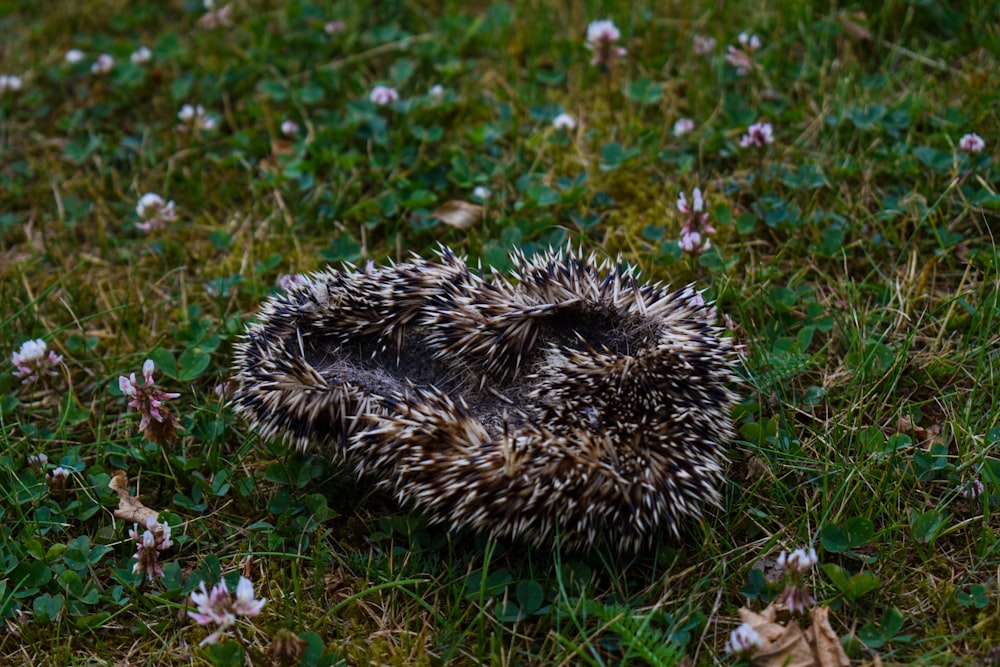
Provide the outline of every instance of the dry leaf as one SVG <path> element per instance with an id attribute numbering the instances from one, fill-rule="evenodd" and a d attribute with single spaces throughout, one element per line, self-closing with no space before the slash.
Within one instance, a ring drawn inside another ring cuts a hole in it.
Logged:
<path id="1" fill-rule="evenodd" d="M 812 636 L 812 642 L 819 667 L 850 667 L 850 661 L 837 635 L 832 628 L 829 621 L 829 607 L 815 607 L 812 613 L 813 624 L 810 629 Z"/>
<path id="2" fill-rule="evenodd" d="M 784 627 L 775 621 L 775 605 L 772 604 L 759 614 L 750 610 L 744 606 L 739 609 L 739 614 L 743 623 L 750 625 L 761 637 L 764 641 L 770 643 L 780 636 L 784 631 Z"/>
<path id="3" fill-rule="evenodd" d="M 743 607 L 739 611 L 741 619 L 755 630 L 763 641 L 763 645 L 753 656 L 751 663 L 754 667 L 849 667 L 850 662 L 828 620 L 829 609 L 824 606 L 813 610 L 813 626 L 804 632 L 794 620 L 785 625 L 776 621 L 778 609 L 773 603 L 759 614 Z"/>
<path id="4" fill-rule="evenodd" d="M 897 431 L 906 435 L 913 435 L 915 444 L 921 444 L 925 443 L 934 444 L 942 442 L 941 433 L 941 424 L 934 424 L 927 428 L 914 424 L 912 417 L 909 415 L 902 415 L 897 422 Z"/>
<path id="5" fill-rule="evenodd" d="M 248 579 L 252 579 L 252 572 L 254 560 L 252 555 L 248 555 L 243 561 L 242 566 L 243 576 Z"/>
<path id="6" fill-rule="evenodd" d="M 753 656 L 752 665 L 759 667 L 814 667 L 814 659 L 812 651 L 806 636 L 794 621 L 785 627 L 776 621 L 776 608 L 773 604 L 759 614 L 743 607 L 739 611 L 742 621 L 750 625 L 760 636 L 764 644 Z"/>
<path id="7" fill-rule="evenodd" d="M 354 590 L 347 581 L 345 572 L 342 567 L 338 567 L 337 570 L 327 577 L 325 583 L 326 592 L 331 598 L 334 604 L 340 602 L 350 597 L 354 594 Z"/>
<path id="8" fill-rule="evenodd" d="M 806 636 L 798 625 L 793 621 L 785 627 L 784 632 L 774 643 L 754 654 L 751 665 L 762 667 L 816 667 L 817 663 Z"/>
<path id="9" fill-rule="evenodd" d="M 130 495 L 128 491 L 128 481 L 127 474 L 120 470 L 113 473 L 109 486 L 119 496 L 119 506 L 114 512 L 115 516 L 131 523 L 146 525 L 147 520 L 151 518 L 155 521 L 160 513 L 145 506 L 135 497 Z"/>
<path id="10" fill-rule="evenodd" d="M 295 151 L 293 142 L 281 139 L 273 139 L 271 143 L 272 149 L 272 159 L 276 162 L 279 157 L 293 155 Z"/>
<path id="11" fill-rule="evenodd" d="M 459 200 L 451 200 L 443 204 L 432 216 L 447 224 L 462 230 L 467 229 L 483 217 L 483 207 Z"/>
<path id="12" fill-rule="evenodd" d="M 758 456 L 754 456 L 748 460 L 744 471 L 745 479 L 751 483 L 774 481 L 776 477 L 769 462 L 765 458 Z"/>

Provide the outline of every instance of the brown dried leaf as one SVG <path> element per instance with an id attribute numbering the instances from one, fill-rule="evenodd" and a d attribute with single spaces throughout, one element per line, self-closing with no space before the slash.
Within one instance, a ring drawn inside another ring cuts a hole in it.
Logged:
<path id="1" fill-rule="evenodd" d="M 772 604 L 759 614 L 745 607 L 739 608 L 739 614 L 743 623 L 750 625 L 761 637 L 766 643 L 770 643 L 782 635 L 784 631 L 784 626 L 776 622 L 776 607 Z"/>
<path id="2" fill-rule="evenodd" d="M 758 456 L 754 456 L 748 460 L 745 468 L 741 468 L 746 480 L 751 483 L 765 482 L 766 483 L 775 480 L 776 478 L 771 466 L 765 458 Z"/>
<path id="3" fill-rule="evenodd" d="M 911 415 L 907 414 L 903 414 L 898 418 L 896 426 L 897 432 L 908 434 L 914 429 L 914 423 Z"/>
<path id="4" fill-rule="evenodd" d="M 752 664 L 757 667 L 819 667 L 806 636 L 796 622 L 792 621 L 789 625 L 783 628 L 783 633 L 772 642 L 753 655 Z"/>
<path id="5" fill-rule="evenodd" d="M 823 606 L 813 610 L 813 625 L 804 632 L 794 620 L 785 625 L 777 622 L 778 608 L 774 603 L 758 614 L 744 607 L 739 610 L 742 621 L 753 627 L 763 640 L 763 646 L 754 654 L 751 663 L 754 667 L 849 667 L 849 660 L 829 622 L 829 609 Z"/>
<path id="6" fill-rule="evenodd" d="M 815 667 L 815 660 L 808 639 L 796 623 L 792 622 L 786 627 L 776 621 L 776 608 L 773 604 L 758 614 L 744 607 L 739 610 L 742 621 L 753 627 L 763 640 L 763 646 L 754 654 L 751 664 L 755 667 Z"/>
<path id="7" fill-rule="evenodd" d="M 813 624 L 809 631 L 812 636 L 811 640 L 817 660 L 818 667 L 850 667 L 850 661 L 837 635 L 829 623 L 829 607 L 815 607 L 812 613 Z"/>
<path id="8" fill-rule="evenodd" d="M 470 228 L 476 222 L 482 218 L 483 212 L 483 207 L 460 200 L 451 200 L 443 204 L 432 216 L 447 224 L 462 230 Z"/>
<path id="9" fill-rule="evenodd" d="M 249 555 L 243 560 L 242 566 L 243 576 L 248 579 L 252 579 L 252 573 L 254 562 L 253 555 Z"/>
<path id="10" fill-rule="evenodd" d="M 347 580 L 345 572 L 342 567 L 338 567 L 336 571 L 329 575 L 325 581 L 327 594 L 331 596 L 332 602 L 337 603 L 342 601 L 353 595 L 355 591 Z"/>
<path id="11" fill-rule="evenodd" d="M 127 522 L 145 525 L 149 518 L 157 520 L 159 512 L 151 509 L 142 504 L 136 497 L 130 495 L 128 491 L 128 479 L 125 471 L 114 471 L 108 486 L 119 496 L 119 506 L 114 512 L 115 516 Z"/>
<path id="12" fill-rule="evenodd" d="M 281 139 L 273 139 L 271 143 L 272 149 L 272 157 L 276 163 L 278 157 L 293 155 L 295 151 L 293 142 Z"/>
<path id="13" fill-rule="evenodd" d="M 908 435 L 912 434 L 915 444 L 936 444 L 942 442 L 941 431 L 942 429 L 940 424 L 935 424 L 926 428 L 914 423 L 911 415 L 903 415 L 898 419 L 896 427 L 898 432 Z"/>

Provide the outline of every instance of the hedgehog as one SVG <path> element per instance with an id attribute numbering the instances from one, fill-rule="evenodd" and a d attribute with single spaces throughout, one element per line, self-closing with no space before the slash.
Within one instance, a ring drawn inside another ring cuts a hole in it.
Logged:
<path id="1" fill-rule="evenodd" d="M 734 436 L 730 412 L 737 399 L 732 340 L 713 324 L 714 310 L 691 285 L 675 291 L 662 284 L 642 280 L 637 269 L 621 260 L 601 259 L 567 247 L 529 257 L 513 252 L 508 273 L 470 268 L 465 259 L 443 247 L 434 261 L 416 257 L 404 263 L 326 270 L 266 302 L 236 348 L 234 408 L 263 439 L 275 439 L 346 462 L 359 476 L 427 515 L 429 521 L 544 547 L 583 550 L 606 540 L 621 552 L 644 549 L 666 533 L 679 540 L 684 518 L 701 518 L 704 505 L 719 505 L 726 446 Z"/>

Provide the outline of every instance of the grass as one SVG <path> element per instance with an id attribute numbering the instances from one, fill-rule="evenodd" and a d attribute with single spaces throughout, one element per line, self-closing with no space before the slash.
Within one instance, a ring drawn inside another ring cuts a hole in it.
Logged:
<path id="1" fill-rule="evenodd" d="M 39 10 L 33 1 L 0 0 L 0 73 L 22 76 L 23 87 L 0 95 L 0 351 L 40 337 L 63 358 L 57 374 L 23 385 L 9 363 L 0 372 L 0 648 L 3 664 L 590 664 L 727 664 L 723 648 L 742 605 L 761 610 L 780 590 L 762 571 L 781 550 L 813 545 L 820 556 L 809 582 L 853 660 L 901 664 L 982 664 L 997 660 L 1000 468 L 1000 274 L 996 72 L 1000 8 L 992 0 L 834 3 L 750 0 L 682 3 L 432 2 L 233 1 L 229 25 L 206 28 L 202 4 L 91 0 Z M 604 546 L 584 555 L 554 553 L 433 528 L 333 463 L 255 439 L 224 399 L 234 342 L 280 277 L 337 263 L 428 255 L 441 243 L 500 268 L 515 247 L 528 252 L 569 243 L 626 257 L 651 278 L 708 289 L 745 350 L 745 382 L 722 507 L 650 553 L 621 558 Z M 186 616 L 192 590 L 243 573 L 268 603 L 215 645 L 197 646 L 208 633 Z M 108 483 L 114 470 L 127 470 L 134 493 L 172 527 L 173 546 L 160 554 L 164 573 L 148 582 L 132 571 L 135 547 Z M 147 440 L 117 383 L 152 357 L 180 431 L 173 442 Z M 681 252 L 677 195 L 700 186 L 707 194 L 713 246 L 697 256 Z M 608 72 L 592 65 L 582 41 L 588 21 L 614 19 L 629 53 Z M 484 215 L 468 230 L 453 229 L 430 215 L 449 200 L 473 201 L 476 186 L 490 188 Z M 137 226 L 136 204 L 146 191 L 175 202 L 178 219 L 148 233 Z M 741 77 L 722 55 L 743 29 L 762 37 L 755 68 Z M 180 132 L 177 115 L 184 103 L 203 105 L 218 127 Z M 764 149 L 740 149 L 740 136 L 760 119 L 772 123 L 776 140 Z M 384 108 L 367 100 L 375 84 L 396 86 L 402 99 Z M 985 137 L 985 152 L 968 154 L 957 143 L 969 131 Z M 691 51 L 695 33 L 719 40 L 712 56 Z M 573 130 L 554 130 L 550 120 L 563 111 L 577 119 Z M 676 137 L 670 129 L 681 116 L 694 119 L 695 131 Z M 110 73 L 90 72 L 99 53 L 115 56 Z M 148 64 L 128 61 L 141 43 L 154 53 Z M 64 483 L 45 481 L 58 465 L 69 473 Z M 71 47 L 85 52 L 81 63 L 63 61 Z M 299 131 L 283 135 L 282 121 L 295 120 Z"/>

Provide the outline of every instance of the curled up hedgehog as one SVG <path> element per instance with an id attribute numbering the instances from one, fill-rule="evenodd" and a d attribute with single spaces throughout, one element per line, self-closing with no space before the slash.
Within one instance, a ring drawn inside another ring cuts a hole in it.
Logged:
<path id="1" fill-rule="evenodd" d="M 235 408 L 264 439 L 276 438 L 347 461 L 360 474 L 437 521 L 548 547 L 587 548 L 604 539 L 621 551 L 639 550 L 667 531 L 678 537 L 681 518 L 701 515 L 702 503 L 719 504 L 724 448 L 733 435 L 730 413 L 735 400 L 732 344 L 712 323 L 712 310 L 692 287 L 673 292 L 659 284 L 643 282 L 628 263 L 590 258 L 569 249 L 528 257 L 515 252 L 509 274 L 475 272 L 457 255 L 444 248 L 435 262 L 418 259 L 390 266 L 327 270 L 267 302 L 237 348 Z"/>

